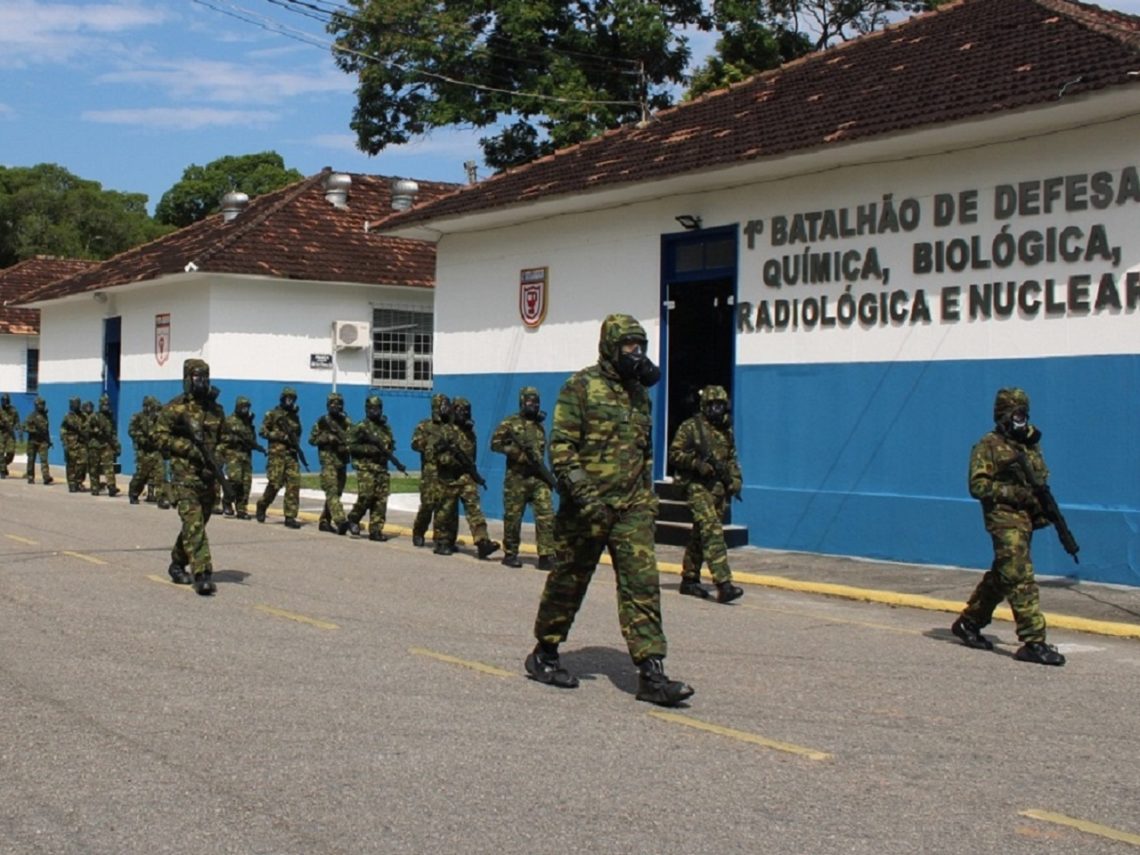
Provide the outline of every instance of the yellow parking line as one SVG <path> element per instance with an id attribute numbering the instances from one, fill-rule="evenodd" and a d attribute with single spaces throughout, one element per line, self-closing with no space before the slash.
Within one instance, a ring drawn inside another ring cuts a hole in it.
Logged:
<path id="1" fill-rule="evenodd" d="M 1034 809 L 1019 812 L 1021 816 L 1065 826 L 1087 833 L 1130 844 L 1140 847 L 1140 835 L 1122 831 L 1098 824 L 1090 821 L 1078 819 L 1049 811 Z"/>
<path id="2" fill-rule="evenodd" d="M 507 677 L 517 676 L 514 672 L 509 671 L 476 661 L 462 659 L 424 648 L 413 647 L 408 649 L 412 654 L 430 657 L 448 663 L 457 665 L 494 676 Z"/>
<path id="3" fill-rule="evenodd" d="M 16 535 L 12 534 L 6 534 L 5 537 L 20 543 L 27 545 L 38 545 L 38 542 L 33 540 Z"/>
<path id="4" fill-rule="evenodd" d="M 191 586 L 177 585 L 171 579 L 153 574 L 148 574 L 146 578 L 155 582 L 173 587 L 186 590 L 192 590 Z"/>
<path id="5" fill-rule="evenodd" d="M 270 615 L 302 623 L 313 626 L 317 628 L 333 630 L 340 628 L 337 624 L 313 618 L 303 615 L 279 609 L 267 605 L 257 604 L 254 608 Z"/>
<path id="6" fill-rule="evenodd" d="M 794 754 L 818 761 L 831 759 L 833 754 L 789 743 L 769 739 L 752 733 L 705 722 L 680 714 L 654 710 L 649 712 L 650 716 L 666 721 L 768 748 Z"/>
<path id="7" fill-rule="evenodd" d="M 103 560 L 81 553 L 67 550 L 63 550 L 61 554 L 76 558 L 97 565 L 105 565 L 109 563 Z"/>

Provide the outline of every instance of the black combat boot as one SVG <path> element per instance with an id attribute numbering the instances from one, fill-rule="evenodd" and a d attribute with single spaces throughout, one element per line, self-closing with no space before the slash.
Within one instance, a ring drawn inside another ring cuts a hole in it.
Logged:
<path id="1" fill-rule="evenodd" d="M 235 516 L 235 510 L 233 504 L 228 502 L 223 504 L 223 516 Z"/>
<path id="2" fill-rule="evenodd" d="M 336 533 L 341 536 L 346 535 L 350 529 L 351 523 L 347 519 L 342 521 L 336 525 Z"/>
<path id="3" fill-rule="evenodd" d="M 257 504 L 255 513 L 257 522 L 262 523 L 266 523 L 266 508 L 259 501 Z"/>
<path id="4" fill-rule="evenodd" d="M 347 522 L 347 533 L 355 537 L 359 537 L 361 534 L 361 529 L 358 520 L 349 515 Z"/>
<path id="5" fill-rule="evenodd" d="M 535 681 L 560 688 L 572 689 L 579 685 L 579 680 L 561 666 L 557 646 L 539 643 L 527 657 L 524 664 L 525 669 L 529 677 Z"/>
<path id="6" fill-rule="evenodd" d="M 717 599 L 718 603 L 726 604 L 741 597 L 744 593 L 742 588 L 733 584 L 731 581 L 717 582 Z"/>
<path id="7" fill-rule="evenodd" d="M 485 538 L 475 543 L 479 560 L 485 560 L 493 553 L 500 549 L 500 542 L 493 541 L 488 538 Z"/>
<path id="8" fill-rule="evenodd" d="M 683 578 L 681 582 L 678 590 L 680 594 L 692 596 L 703 599 L 709 598 L 711 594 L 708 588 L 700 583 L 699 580 L 687 579 Z"/>
<path id="9" fill-rule="evenodd" d="M 78 488 L 77 485 L 73 484 L 69 484 L 68 487 L 69 492 L 72 493 L 78 492 Z"/>
<path id="10" fill-rule="evenodd" d="M 172 507 L 171 503 L 165 498 L 160 498 L 157 503 L 157 507 L 164 510 Z"/>
<path id="11" fill-rule="evenodd" d="M 455 550 L 451 544 L 442 541 L 435 544 L 433 551 L 434 554 L 444 556 L 451 556 Z"/>
<path id="12" fill-rule="evenodd" d="M 319 531 L 330 533 L 337 533 L 337 530 L 329 520 L 321 519 L 318 526 Z"/>
<path id="13" fill-rule="evenodd" d="M 1066 661 L 1065 657 L 1052 646 L 1043 642 L 1034 641 L 1026 643 L 1014 653 L 1016 660 L 1046 665 L 1063 666 Z"/>
<path id="14" fill-rule="evenodd" d="M 294 517 L 287 516 L 284 520 L 284 527 L 292 529 L 299 529 L 302 527 L 300 522 Z"/>
<path id="15" fill-rule="evenodd" d="M 186 585 L 191 584 L 193 580 L 192 576 L 188 573 L 184 567 L 176 562 L 172 561 L 168 568 L 168 573 L 175 584 Z"/>
<path id="16" fill-rule="evenodd" d="M 993 650 L 993 644 L 981 634 L 980 628 L 971 620 L 963 616 L 959 616 L 952 625 L 951 632 L 962 641 L 966 646 L 977 649 Z"/>
<path id="17" fill-rule="evenodd" d="M 663 706 L 676 706 L 694 694 L 693 688 L 681 682 L 671 680 L 664 674 L 662 657 L 653 656 L 639 663 L 639 684 L 636 699 Z"/>
<path id="18" fill-rule="evenodd" d="M 215 594 L 217 589 L 216 585 L 212 580 L 212 571 L 209 567 L 194 576 L 193 581 L 193 585 L 195 592 L 201 596 L 209 596 Z"/>
<path id="19" fill-rule="evenodd" d="M 154 503 L 157 501 L 155 493 L 154 488 L 148 485 L 146 495 L 144 501 L 148 503 Z"/>
<path id="20" fill-rule="evenodd" d="M 540 555 L 537 564 L 537 569 L 541 571 L 550 571 L 554 569 L 554 560 L 552 556 L 548 555 Z"/>
<path id="21" fill-rule="evenodd" d="M 505 566 L 513 568 L 521 568 L 523 565 L 517 554 L 509 552 L 505 554 L 500 563 Z"/>
<path id="22" fill-rule="evenodd" d="M 135 494 L 129 494 L 128 497 L 129 504 L 134 505 L 138 505 L 140 502 L 139 496 Z"/>
<path id="23" fill-rule="evenodd" d="M 413 533 L 412 542 L 415 547 L 424 547 L 426 544 L 425 538 L 423 534 L 419 534 Z"/>
<path id="24" fill-rule="evenodd" d="M 50 485 L 54 483 L 54 478 L 48 476 L 43 479 L 43 485 Z"/>
<path id="25" fill-rule="evenodd" d="M 381 542 L 387 542 L 390 538 L 382 532 L 379 531 L 370 533 L 368 538 L 370 541 Z M 357 527 L 357 534 L 359 534 L 359 527 Z"/>
<path id="26" fill-rule="evenodd" d="M 244 508 L 237 511 L 235 515 L 237 519 L 242 520 L 247 520 L 252 519 L 250 515 Z"/>
<path id="27" fill-rule="evenodd" d="M 116 497 L 121 492 L 119 488 L 115 487 L 108 487 L 108 497 Z"/>

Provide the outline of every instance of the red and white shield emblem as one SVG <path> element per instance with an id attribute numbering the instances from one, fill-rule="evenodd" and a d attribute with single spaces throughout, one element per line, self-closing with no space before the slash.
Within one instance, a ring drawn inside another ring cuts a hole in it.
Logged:
<path id="1" fill-rule="evenodd" d="M 169 358 L 170 348 L 170 339 L 171 317 L 169 313 L 155 315 L 155 359 L 160 366 L 165 364 Z"/>
<path id="2" fill-rule="evenodd" d="M 545 318 L 548 306 L 548 267 L 521 270 L 520 278 L 519 305 L 521 319 L 526 326 L 532 328 L 538 327 Z"/>

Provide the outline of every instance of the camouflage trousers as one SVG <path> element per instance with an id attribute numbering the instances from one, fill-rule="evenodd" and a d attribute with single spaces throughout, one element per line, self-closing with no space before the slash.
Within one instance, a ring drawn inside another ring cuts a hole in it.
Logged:
<path id="1" fill-rule="evenodd" d="M 980 628 L 990 624 L 995 607 L 1007 598 L 1015 620 L 1017 636 L 1023 642 L 1044 642 L 1046 635 L 1046 623 L 1039 606 L 1039 592 L 1030 555 L 1032 532 L 1015 528 L 1005 528 L 990 531 L 994 549 L 993 563 L 973 592 L 962 614 Z"/>
<path id="2" fill-rule="evenodd" d="M 262 497 L 258 502 L 258 506 L 266 510 L 275 499 L 279 490 L 284 486 L 284 515 L 288 518 L 296 518 L 299 511 L 300 470 L 297 458 L 293 453 L 279 454 L 271 452 L 268 457 L 267 470 L 267 487 Z"/>
<path id="3" fill-rule="evenodd" d="M 609 551 L 616 578 L 619 623 L 631 657 L 636 664 L 652 656 L 666 656 L 667 648 L 661 617 L 659 577 L 654 548 L 654 515 L 652 509 L 645 508 L 612 514 L 608 522 L 594 523 L 581 518 L 576 508 L 564 502 L 555 518 L 554 529 L 556 562 L 554 570 L 547 576 L 533 631 L 540 642 L 559 644 L 566 639 L 603 551 Z"/>
<path id="4" fill-rule="evenodd" d="M 250 496 L 252 480 L 252 452 L 232 451 L 225 453 L 223 463 L 226 478 L 231 487 L 231 496 L 233 507 L 236 512 L 248 512 L 248 504 Z"/>
<path id="5" fill-rule="evenodd" d="M 6 432 L 0 433 L 0 476 L 8 477 L 9 473 L 9 467 L 14 457 L 16 442 L 15 437 Z"/>
<path id="6" fill-rule="evenodd" d="M 448 490 L 444 490 L 444 500 L 441 504 L 443 515 L 448 524 L 446 542 L 454 545 L 458 536 L 459 518 L 459 503 L 462 503 L 463 509 L 473 541 L 478 542 L 489 538 L 486 518 L 482 510 L 478 486 L 470 476 L 464 476 L 455 483 L 454 490 L 457 500 L 453 508 L 447 505 Z M 440 516 L 437 512 L 437 521 Z"/>
<path id="7" fill-rule="evenodd" d="M 51 477 L 48 458 L 49 448 L 49 443 L 28 440 L 26 444 L 27 466 L 25 476 L 30 481 L 34 481 L 35 469 L 35 463 L 38 455 L 40 462 L 41 475 L 44 483 L 51 481 Z"/>
<path id="8" fill-rule="evenodd" d="M 180 533 L 171 552 L 172 561 L 191 571 L 192 575 L 197 575 L 207 570 L 212 570 L 212 559 L 206 532 L 206 526 L 212 513 L 214 496 L 214 484 L 193 480 L 173 483 L 171 490 L 182 524 Z"/>
<path id="9" fill-rule="evenodd" d="M 554 554 L 553 520 L 554 516 L 551 489 L 539 477 L 519 475 L 508 471 L 504 481 L 504 551 L 508 554 L 517 554 L 521 543 L 521 528 L 527 504 L 532 506 L 536 530 L 537 550 L 540 557 Z"/>
<path id="10" fill-rule="evenodd" d="M 91 488 L 91 493 L 96 496 L 105 485 L 108 489 L 118 490 L 114 466 L 116 457 L 115 447 L 108 445 L 87 445 L 87 467 Z"/>
<path id="11" fill-rule="evenodd" d="M 158 490 L 164 498 L 166 494 L 166 485 L 164 481 L 165 472 L 161 453 L 157 451 L 136 451 L 135 469 L 128 486 L 128 496 L 138 498 L 144 489 Z"/>
<path id="12" fill-rule="evenodd" d="M 433 542 L 454 545 L 457 537 L 459 505 L 464 489 L 462 478 L 450 481 L 438 478 L 436 489 L 438 500 L 434 515 Z"/>
<path id="13" fill-rule="evenodd" d="M 65 469 L 66 479 L 70 488 L 77 488 L 82 486 L 87 476 L 87 454 L 86 449 L 80 442 L 64 443 Z"/>
<path id="14" fill-rule="evenodd" d="M 325 496 L 325 502 L 320 517 L 320 521 L 329 522 L 336 525 L 346 520 L 346 516 L 341 499 L 345 486 L 347 475 L 347 463 L 330 463 L 322 461 L 319 482 Z"/>
<path id="15" fill-rule="evenodd" d="M 707 561 L 714 583 L 731 582 L 731 572 L 729 568 L 723 528 L 723 516 L 725 508 L 725 498 L 702 485 L 693 483 L 686 487 L 686 496 L 693 523 L 692 531 L 682 559 L 682 581 L 699 582 L 702 565 Z"/>
<path id="16" fill-rule="evenodd" d="M 434 518 L 442 500 L 438 477 L 421 471 L 420 490 L 420 504 L 413 525 L 413 535 L 421 537 L 425 536 L 428 529 L 433 523 Z"/>
<path id="17" fill-rule="evenodd" d="M 356 465 L 356 470 L 358 486 L 357 499 L 349 515 L 349 519 L 358 524 L 362 522 L 365 516 L 369 514 L 369 535 L 380 535 L 386 522 L 386 512 L 390 491 L 390 474 L 386 467 Z"/>

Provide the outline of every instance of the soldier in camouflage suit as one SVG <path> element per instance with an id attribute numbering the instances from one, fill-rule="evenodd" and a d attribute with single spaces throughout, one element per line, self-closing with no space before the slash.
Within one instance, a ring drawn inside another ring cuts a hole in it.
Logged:
<path id="1" fill-rule="evenodd" d="M 481 507 L 478 485 L 473 474 L 460 464 L 461 474 L 445 492 L 444 502 L 440 506 L 452 510 L 446 518 L 448 524 L 447 541 L 453 548 L 458 536 L 458 518 L 459 502 L 463 505 L 464 512 L 479 559 L 484 560 L 500 548 L 500 544 L 489 537 L 486 519 Z M 472 467 L 477 463 L 477 439 L 475 434 L 470 401 L 466 398 L 457 396 L 452 399 L 452 423 L 458 430 L 455 436 Z M 456 499 L 453 507 L 449 497 L 453 491 Z"/>
<path id="2" fill-rule="evenodd" d="M 413 544 L 418 547 L 424 546 L 427 527 L 431 525 L 441 500 L 437 471 L 437 444 L 442 435 L 443 427 L 451 419 L 451 402 L 445 394 L 437 393 L 431 398 L 431 417 L 419 422 L 414 430 L 410 447 L 421 455 L 420 490 L 420 504 L 412 526 Z"/>
<path id="3" fill-rule="evenodd" d="M 227 480 L 231 489 L 231 501 L 223 507 L 223 513 L 228 516 L 233 515 L 242 520 L 250 519 L 248 509 L 252 480 L 252 451 L 259 450 L 265 454 L 265 449 L 258 444 L 253 425 L 254 419 L 250 400 L 243 396 L 237 396 L 234 412 L 223 420 L 219 450 L 219 460 L 224 466 Z"/>
<path id="4" fill-rule="evenodd" d="M 566 638 L 603 551 L 609 551 L 617 581 L 619 622 L 631 656 L 639 671 L 638 699 L 671 707 L 693 695 L 691 686 L 667 678 L 662 667 L 667 648 L 661 620 L 659 580 L 654 543 L 654 519 L 659 505 L 652 486 L 651 404 L 647 388 L 657 382 L 661 374 L 647 355 L 647 336 L 641 324 L 629 315 L 610 315 L 602 323 L 597 363 L 574 374 L 562 387 L 555 408 L 550 440 L 552 466 L 564 493 L 555 521 L 556 567 L 547 577 L 533 631 L 538 643 L 524 664 L 531 679 L 562 688 L 574 688 L 579 682 L 561 665 L 557 647 Z"/>
<path id="5" fill-rule="evenodd" d="M 980 632 L 991 620 L 994 609 L 1004 599 L 1008 599 L 1022 646 L 1015 655 L 1018 660 L 1057 666 L 1065 664 L 1065 657 L 1046 642 L 1046 623 L 1039 606 L 1039 592 L 1030 555 L 1032 532 L 1050 524 L 1019 462 L 1023 458 L 1042 483 L 1048 479 L 1048 471 L 1039 445 L 1042 434 L 1029 420 L 1029 397 L 1021 388 L 1003 388 L 997 392 L 994 408 L 995 429 L 982 437 L 971 452 L 969 472 L 969 491 L 981 504 L 985 527 L 993 540 L 994 562 L 974 591 L 962 613 L 952 626 L 952 632 L 969 647 L 991 650 L 994 645 Z"/>
<path id="6" fill-rule="evenodd" d="M 0 395 L 0 478 L 7 478 L 9 474 L 9 467 L 14 458 L 17 433 L 21 425 L 19 414 L 15 407 L 11 404 L 10 395 L 6 393 Z"/>
<path id="7" fill-rule="evenodd" d="M 360 533 L 360 522 L 369 514 L 369 541 L 385 542 L 389 539 L 383 532 L 390 489 L 389 458 L 396 448 L 393 434 L 383 411 L 382 399 L 377 395 L 370 395 L 365 402 L 365 418 L 352 426 L 349 435 L 349 448 L 357 478 L 357 500 L 348 516 L 350 530 L 355 536 Z"/>
<path id="8" fill-rule="evenodd" d="M 147 500 L 152 501 L 156 491 L 156 485 L 165 493 L 164 470 L 162 455 L 155 442 L 154 433 L 155 426 L 161 407 L 157 398 L 148 395 L 144 397 L 142 409 L 133 415 L 128 426 L 128 434 L 132 441 L 135 453 L 135 469 L 128 486 L 128 499 L 131 504 L 139 504 L 144 487 L 147 491 Z"/>
<path id="9" fill-rule="evenodd" d="M 99 410 L 89 417 L 86 424 L 88 440 L 88 468 L 91 481 L 91 495 L 99 496 L 103 486 L 106 485 L 108 497 L 116 497 L 120 491 L 116 484 L 115 462 L 121 450 L 109 397 L 104 394 L 99 398 Z"/>
<path id="10" fill-rule="evenodd" d="M 674 468 L 675 482 L 684 489 L 693 521 L 692 532 L 683 557 L 680 593 L 707 599 L 711 593 L 700 583 L 701 566 L 707 561 L 716 587 L 718 603 L 728 603 L 742 596 L 743 590 L 732 583 L 722 523 L 727 498 L 740 494 L 742 481 L 730 418 L 730 402 L 726 390 L 720 386 L 708 386 L 700 391 L 700 412 L 683 422 L 678 428 L 670 447 L 669 459 Z"/>
<path id="11" fill-rule="evenodd" d="M 351 419 L 344 413 L 344 399 L 340 393 L 330 392 L 326 401 L 326 412 L 314 423 L 309 436 L 309 444 L 317 448 L 320 464 L 320 484 L 326 498 L 319 521 L 319 530 L 344 535 L 350 527 L 341 500 L 346 481 L 349 458 L 349 432 L 352 427 Z"/>
<path id="12" fill-rule="evenodd" d="M 87 488 L 84 483 L 87 473 L 86 460 L 87 456 L 84 436 L 86 417 L 82 411 L 80 398 L 72 397 L 69 401 L 69 410 L 61 422 L 60 434 L 65 456 L 65 471 L 69 492 L 85 492 Z"/>
<path id="13" fill-rule="evenodd" d="M 535 521 L 538 555 L 538 570 L 550 570 L 553 566 L 553 506 L 551 488 L 538 474 L 532 459 L 544 463 L 546 456 L 546 436 L 542 425 L 545 415 L 540 408 L 540 398 L 537 388 L 526 386 L 519 391 L 519 411 L 503 420 L 492 434 L 491 449 L 505 455 L 507 460 L 504 482 L 504 557 L 501 563 L 509 567 L 521 567 L 522 563 L 518 556 L 523 515 L 528 504 L 532 506 Z"/>
<path id="14" fill-rule="evenodd" d="M 301 428 L 296 390 L 288 386 L 283 388 L 278 406 L 264 415 L 259 434 L 269 442 L 267 458 L 267 487 L 256 507 L 256 518 L 258 522 L 265 522 L 267 509 L 271 505 L 280 489 L 284 486 L 284 526 L 298 530 L 302 525 L 297 519 L 299 508 L 300 472 L 298 457 Z"/>
<path id="15" fill-rule="evenodd" d="M 26 419 L 23 428 L 26 435 L 26 451 L 27 459 L 26 478 L 28 483 L 35 483 L 35 462 L 38 455 L 40 460 L 42 480 L 46 486 L 53 483 L 49 468 L 48 453 L 51 446 L 50 430 L 47 407 L 44 399 L 36 397 L 33 411 Z"/>
<path id="16" fill-rule="evenodd" d="M 180 533 L 171 552 L 170 577 L 177 584 L 192 584 L 199 595 L 208 596 L 216 593 L 216 585 L 212 579 L 213 567 L 206 526 L 212 513 L 217 474 L 213 457 L 219 441 L 223 414 L 222 408 L 210 400 L 209 366 L 204 360 L 192 358 L 183 362 L 183 393 L 166 404 L 157 417 L 153 435 L 157 446 L 170 457 L 172 470 L 172 492 L 182 524 Z"/>

